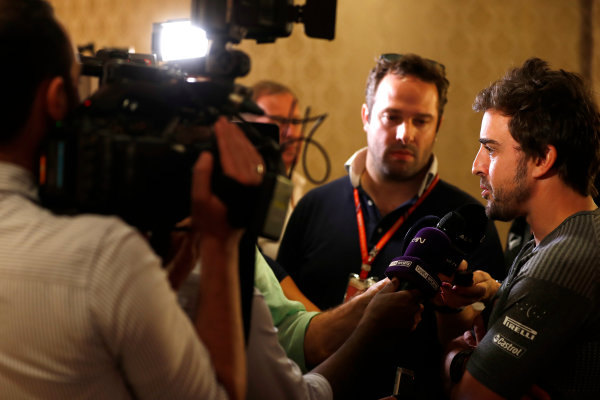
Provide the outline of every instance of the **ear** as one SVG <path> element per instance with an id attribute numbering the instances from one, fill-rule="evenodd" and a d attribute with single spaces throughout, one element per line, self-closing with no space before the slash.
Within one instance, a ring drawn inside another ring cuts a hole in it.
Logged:
<path id="1" fill-rule="evenodd" d="M 542 157 L 536 157 L 533 162 L 532 175 L 535 178 L 540 178 L 546 175 L 551 169 L 556 161 L 557 157 L 557 153 L 556 148 L 552 145 L 548 145 L 546 148 L 545 155 Z"/>
<path id="2" fill-rule="evenodd" d="M 361 110 L 361 116 L 363 124 L 363 128 L 366 132 L 367 131 L 369 123 L 369 111 L 367 105 L 363 103 Z"/>
<path id="3" fill-rule="evenodd" d="M 53 77 L 49 83 L 46 92 L 46 106 L 48 114 L 54 121 L 60 121 L 66 117 L 69 107 L 64 78 L 60 77 Z"/>

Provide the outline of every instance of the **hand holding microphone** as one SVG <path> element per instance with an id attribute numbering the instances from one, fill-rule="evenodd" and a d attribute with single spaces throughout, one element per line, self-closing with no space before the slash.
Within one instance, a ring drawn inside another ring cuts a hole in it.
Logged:
<path id="1" fill-rule="evenodd" d="M 475 303 L 476 302 L 485 302 L 491 299 L 496 293 L 500 287 L 501 283 L 493 279 L 486 271 L 477 270 L 472 272 L 473 276 L 473 285 L 466 287 L 446 282 L 442 282 L 442 292 L 447 304 L 452 307 L 460 307 Z"/>
<path id="2" fill-rule="evenodd" d="M 449 277 L 455 275 L 455 285 L 472 286 L 472 271 L 457 272 L 460 263 L 466 258 L 467 254 L 475 249 L 484 238 L 487 220 L 483 206 L 476 204 L 467 204 L 447 214 L 439 220 L 435 217 L 426 217 L 416 224 L 408 232 L 406 237 L 411 239 L 405 247 L 404 255 L 393 259 L 386 271 L 386 275 L 390 278 L 397 277 L 401 282 L 400 289 L 418 289 L 425 300 L 434 297 L 440 289 L 442 283 L 438 276 L 440 273 Z M 422 225 L 430 225 L 437 220 L 435 227 Z M 418 229 L 417 234 L 412 233 Z"/>

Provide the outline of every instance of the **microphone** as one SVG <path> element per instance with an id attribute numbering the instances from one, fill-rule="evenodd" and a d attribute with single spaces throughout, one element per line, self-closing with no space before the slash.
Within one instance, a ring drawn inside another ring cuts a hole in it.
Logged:
<path id="1" fill-rule="evenodd" d="M 400 290 L 405 289 L 418 289 L 426 299 L 435 296 L 441 284 L 438 273 L 451 276 L 455 273 L 461 261 L 482 242 L 485 236 L 487 221 L 484 207 L 477 204 L 466 204 L 448 213 L 440 219 L 433 216 L 428 216 L 421 219 L 408 231 L 404 241 L 404 255 L 393 259 L 385 273 L 389 278 L 396 277 L 401 280 Z M 468 286 L 472 284 L 472 271 L 458 272 L 454 283 L 459 285 Z M 421 227 L 425 224 L 437 223 L 434 227 L 429 226 Z M 407 238 L 414 235 L 407 245 Z M 419 228 L 416 234 L 412 233 Z"/>
<path id="2" fill-rule="evenodd" d="M 485 237 L 485 233 L 488 221 L 484 207 L 478 204 L 466 204 L 447 214 L 438 222 L 437 228 L 444 232 L 450 238 L 452 245 L 448 255 L 446 264 L 442 265 L 440 272 L 448 276 L 452 275 L 462 260 L 470 253 L 475 250 Z"/>
<path id="3" fill-rule="evenodd" d="M 433 297 L 437 292 L 441 284 L 441 282 L 437 275 L 439 269 L 439 265 L 445 263 L 446 257 L 451 245 L 449 237 L 439 229 L 431 227 L 426 227 L 419 230 L 413 238 L 407 248 L 403 256 L 394 258 L 386 270 L 386 274 L 390 279 L 396 277 L 401 281 L 400 290 L 417 288 L 425 298 Z"/>

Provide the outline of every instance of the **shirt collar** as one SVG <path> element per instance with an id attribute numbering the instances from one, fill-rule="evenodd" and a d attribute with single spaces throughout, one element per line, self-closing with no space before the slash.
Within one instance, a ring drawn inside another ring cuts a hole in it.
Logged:
<path id="1" fill-rule="evenodd" d="M 368 148 L 364 147 L 353 154 L 346 162 L 344 166 L 349 175 L 353 187 L 359 187 L 360 183 L 360 178 L 366 167 L 366 159 Z M 433 159 L 426 175 L 417 193 L 417 197 L 421 196 L 434 179 L 438 172 L 438 162 L 436 156 L 433 154 Z"/>
<path id="2" fill-rule="evenodd" d="M 37 202 L 39 200 L 38 191 L 34 178 L 31 172 L 15 164 L 0 161 L 0 192 L 8 192 L 18 194 Z"/>

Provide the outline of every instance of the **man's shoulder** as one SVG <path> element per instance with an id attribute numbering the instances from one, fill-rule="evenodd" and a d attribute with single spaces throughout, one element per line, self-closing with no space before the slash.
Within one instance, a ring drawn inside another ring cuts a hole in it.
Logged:
<path id="1" fill-rule="evenodd" d="M 123 248 L 126 244 L 127 239 L 139 235 L 134 229 L 115 217 L 88 215 L 67 216 L 54 214 L 44 208 L 37 208 L 37 210 L 29 209 L 29 212 L 13 216 L 14 219 L 2 221 L 0 228 L 12 229 L 14 235 L 4 237 L 0 242 L 3 248 L 2 255 L 5 259 L 15 259 L 14 263 L 5 264 L 6 271 L 19 276 L 26 274 L 45 280 L 51 279 L 71 284 L 81 285 L 87 281 L 88 272 L 93 265 L 110 260 L 115 250 Z M 130 254 L 133 258 L 133 248 Z M 136 245 L 136 251 L 140 249 Z"/>
<path id="2" fill-rule="evenodd" d="M 569 256 L 573 254 L 596 254 L 600 253 L 600 209 L 589 212 L 579 212 L 567 218 L 552 232 L 542 240 L 536 250 L 543 253 L 557 253 Z M 600 265 L 600 258 L 598 262 Z"/>
<path id="3" fill-rule="evenodd" d="M 333 199 L 338 200 L 343 197 L 350 195 L 353 189 L 348 176 L 343 176 L 323 185 L 316 187 L 307 192 L 301 200 L 307 203 L 318 203 Z"/>
<path id="4" fill-rule="evenodd" d="M 327 193 L 338 190 L 342 189 L 347 191 L 351 191 L 353 189 L 350 180 L 348 176 L 342 176 L 323 185 L 316 187 L 309 192 L 320 193 Z"/>
<path id="5" fill-rule="evenodd" d="M 136 230 L 128 225 L 119 218 L 114 216 L 91 214 L 83 214 L 68 215 L 57 213 L 33 203 L 25 203 L 5 222 L 9 224 L 17 224 L 19 231 L 26 235 L 39 238 L 39 243 L 51 243 L 55 241 L 68 243 L 74 246 L 90 242 L 96 242 L 108 235 L 128 235 Z"/>
<path id="6" fill-rule="evenodd" d="M 73 243 L 66 248 L 74 254 L 81 254 L 81 258 L 87 258 L 98 261 L 114 257 L 114 254 L 133 256 L 138 251 L 138 258 L 143 257 L 150 246 L 139 231 L 126 223 L 118 217 L 89 214 L 83 214 L 72 217 L 60 217 L 58 225 L 65 236 L 63 240 Z"/>
<path id="7" fill-rule="evenodd" d="M 316 229 L 321 229 L 324 225 L 342 223 L 354 209 L 354 203 L 352 193 L 352 187 L 349 178 L 345 176 L 313 189 L 303 196 L 293 210 L 286 232 L 290 230 L 290 226 L 302 226 L 302 229 L 309 229 L 309 225 Z"/>
<path id="8" fill-rule="evenodd" d="M 118 217 L 92 214 L 82 214 L 73 216 L 55 216 L 54 223 L 56 230 L 62 232 L 63 234 L 78 237 L 80 242 L 88 240 L 94 242 L 101 240 L 109 236 L 117 236 L 121 237 L 133 233 L 137 231 Z"/>
<path id="9" fill-rule="evenodd" d="M 600 274 L 600 212 L 579 213 L 568 218 L 554 231 L 540 242 L 538 246 L 531 251 L 531 257 L 524 268 L 528 276 L 547 281 L 551 281 L 581 292 L 593 293 L 597 279 Z"/>

